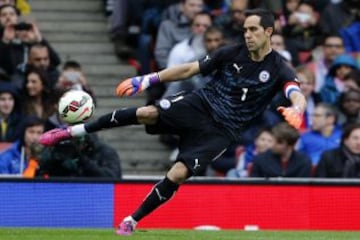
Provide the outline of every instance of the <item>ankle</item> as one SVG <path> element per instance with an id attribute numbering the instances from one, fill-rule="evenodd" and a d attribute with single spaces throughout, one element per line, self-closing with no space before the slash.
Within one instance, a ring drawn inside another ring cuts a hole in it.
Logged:
<path id="1" fill-rule="evenodd" d="M 125 221 L 130 221 L 134 224 L 135 224 L 136 226 L 137 222 L 131 215 L 126 217 L 122 220 Z"/>
<path id="2" fill-rule="evenodd" d="M 67 130 L 68 130 L 68 131 L 72 137 L 80 137 L 86 135 L 87 132 L 86 132 L 84 124 L 77 124 L 79 125 L 69 126 Z"/>

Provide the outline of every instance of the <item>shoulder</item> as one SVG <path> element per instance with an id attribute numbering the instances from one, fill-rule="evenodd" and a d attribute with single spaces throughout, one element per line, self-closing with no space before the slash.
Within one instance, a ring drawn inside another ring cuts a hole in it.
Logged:
<path id="1" fill-rule="evenodd" d="M 274 50 L 273 49 L 269 55 L 269 58 L 266 58 L 267 60 L 273 64 L 280 65 L 281 67 L 281 69 L 289 70 L 293 71 L 291 69 L 284 59 L 284 57 L 280 55 L 281 54 Z"/>
<path id="2" fill-rule="evenodd" d="M 307 163 L 308 162 L 310 163 L 311 161 L 308 155 L 302 152 L 298 151 L 294 151 L 294 154 L 296 161 L 299 161 Z"/>
<path id="3" fill-rule="evenodd" d="M 186 39 L 180 42 L 175 44 L 171 51 L 177 52 L 182 51 L 185 49 L 189 49 L 190 47 L 189 43 L 189 39 Z"/>
<path id="4" fill-rule="evenodd" d="M 163 20 L 160 24 L 159 29 L 159 33 L 163 32 L 167 30 L 169 31 L 174 30 L 178 27 L 177 26 L 173 21 L 166 19 L 167 20 Z"/>
<path id="5" fill-rule="evenodd" d="M 0 152 L 0 157 L 1 161 L 5 160 L 7 161 L 9 160 L 11 156 L 16 156 L 20 154 L 19 147 L 20 142 L 16 142 L 14 143 L 6 150 L 1 153 Z"/>
<path id="6" fill-rule="evenodd" d="M 254 162 L 261 163 L 264 161 L 266 162 L 267 160 L 272 159 L 274 158 L 273 154 L 271 150 L 268 150 L 255 156 L 253 160 Z"/>
<path id="7" fill-rule="evenodd" d="M 248 56 L 248 52 L 246 48 L 243 44 L 233 44 L 229 45 L 226 45 L 221 47 L 217 50 L 215 51 L 213 55 L 218 57 L 224 60 L 228 60 L 228 61 L 235 58 L 243 58 Z"/>
<path id="8" fill-rule="evenodd" d="M 233 53 L 239 54 L 242 50 L 246 49 L 245 45 L 243 44 L 227 44 L 229 45 L 225 45 L 221 47 L 220 47 L 218 51 L 220 52 Z"/>
<path id="9" fill-rule="evenodd" d="M 342 154 L 342 151 L 340 147 L 336 148 L 334 148 L 332 149 L 326 150 L 322 153 L 321 158 L 325 158 L 325 160 L 331 160 L 336 158 Z"/>
<path id="10" fill-rule="evenodd" d="M 305 132 L 300 136 L 301 141 L 302 140 L 312 140 L 310 139 L 316 138 L 320 136 L 320 134 L 314 131 L 310 130 L 309 130 Z"/>

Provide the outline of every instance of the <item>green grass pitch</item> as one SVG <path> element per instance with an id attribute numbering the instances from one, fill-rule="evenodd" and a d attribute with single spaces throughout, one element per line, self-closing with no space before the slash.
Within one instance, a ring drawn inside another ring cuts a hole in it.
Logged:
<path id="1" fill-rule="evenodd" d="M 120 239 L 143 240 L 360 240 L 360 232 L 314 231 L 216 231 L 166 230 L 145 230 L 141 229 L 136 231 L 132 236 L 117 236 L 112 229 L 58 229 L 36 228 L 0 228 L 0 239 L 3 240 L 113 240 Z"/>

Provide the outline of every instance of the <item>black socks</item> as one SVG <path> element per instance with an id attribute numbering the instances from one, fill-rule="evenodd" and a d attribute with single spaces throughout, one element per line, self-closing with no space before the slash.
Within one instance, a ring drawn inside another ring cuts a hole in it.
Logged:
<path id="1" fill-rule="evenodd" d="M 122 126 L 130 125 L 134 124 L 138 124 L 136 113 L 137 108 L 123 108 L 125 109 L 116 110 L 111 113 L 104 115 L 100 117 L 94 121 L 92 121 L 85 123 L 85 129 L 87 133 L 90 133 L 98 131 L 102 129 L 111 128 Z"/>
<path id="2" fill-rule="evenodd" d="M 139 221 L 158 207 L 170 199 L 175 193 L 178 189 L 180 185 L 171 181 L 166 177 L 166 178 L 159 182 L 154 186 L 152 190 L 147 196 L 141 205 L 132 215 L 132 216 L 135 221 Z"/>

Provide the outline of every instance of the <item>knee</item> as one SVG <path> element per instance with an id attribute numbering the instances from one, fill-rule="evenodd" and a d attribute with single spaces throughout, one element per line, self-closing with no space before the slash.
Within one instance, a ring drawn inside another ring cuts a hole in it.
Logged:
<path id="1" fill-rule="evenodd" d="M 147 106 L 138 108 L 136 113 L 137 117 L 139 123 L 144 124 L 155 124 L 158 118 L 159 112 L 158 114 L 158 109 L 154 106 L 150 105 L 152 106 Z"/>
<path id="2" fill-rule="evenodd" d="M 186 179 L 190 176 L 188 168 L 186 167 L 184 163 L 180 162 L 176 162 L 167 174 L 167 177 L 173 182 L 180 184 L 186 181 Z"/>

